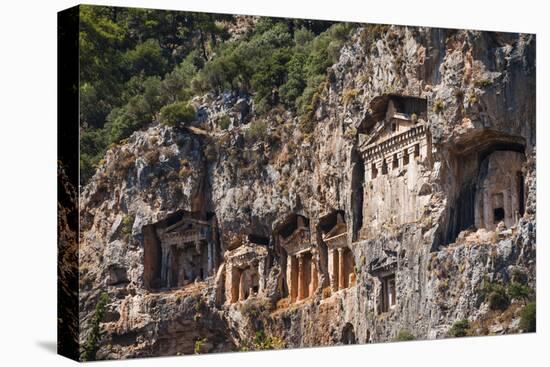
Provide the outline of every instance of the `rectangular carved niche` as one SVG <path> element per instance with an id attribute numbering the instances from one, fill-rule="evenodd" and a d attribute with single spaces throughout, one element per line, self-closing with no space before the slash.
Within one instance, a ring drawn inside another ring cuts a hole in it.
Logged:
<path id="1" fill-rule="evenodd" d="M 380 312 L 383 313 L 390 311 L 397 303 L 396 292 L 396 279 L 395 274 L 391 274 L 381 278 L 381 287 Z"/>
<path id="2" fill-rule="evenodd" d="M 147 289 L 159 289 L 180 287 L 197 280 L 203 280 L 214 273 L 221 256 L 216 234 L 215 217 L 208 219 L 204 218 L 199 214 L 184 212 L 178 212 L 160 221 L 143 227 L 144 241 L 144 284 Z"/>

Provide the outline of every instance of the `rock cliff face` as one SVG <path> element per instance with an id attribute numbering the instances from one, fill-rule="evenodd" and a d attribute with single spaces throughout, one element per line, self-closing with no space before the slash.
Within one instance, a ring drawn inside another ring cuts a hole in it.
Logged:
<path id="1" fill-rule="evenodd" d="M 81 342 L 86 339 L 95 304 L 103 291 L 110 297 L 102 327 L 106 332 L 99 350 L 100 359 L 213 352 L 256 348 L 259 337 L 283 347 L 296 347 L 389 341 L 405 330 L 418 339 L 445 338 L 454 322 L 468 318 L 472 335 L 519 332 L 519 313 L 524 303 L 515 300 L 497 311 L 486 294 L 487 284 L 507 285 L 519 274 L 528 288 L 535 288 L 536 221 L 535 108 L 535 37 L 531 35 L 391 26 L 359 29 L 350 43 L 341 50 L 340 61 L 329 69 L 327 80 L 319 89 L 312 115 L 304 119 L 280 107 L 263 116 L 254 116 L 254 107 L 246 97 L 227 101 L 208 95 L 194 100 L 199 115 L 194 125 L 174 128 L 158 125 L 135 133 L 126 141 L 112 149 L 81 196 L 80 300 Z M 179 276 L 178 270 L 187 255 L 165 255 L 170 231 L 193 212 L 194 221 L 214 231 L 206 265 Z M 228 130 L 219 130 L 217 120 L 226 115 L 232 120 Z M 335 236 L 331 229 L 342 228 Z"/>

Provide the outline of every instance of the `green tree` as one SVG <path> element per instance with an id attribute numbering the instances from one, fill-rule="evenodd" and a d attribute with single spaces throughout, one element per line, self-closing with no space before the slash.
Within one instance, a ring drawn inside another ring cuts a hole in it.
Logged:
<path id="1" fill-rule="evenodd" d="M 121 62 L 124 68 L 126 73 L 130 76 L 142 73 L 147 76 L 158 75 L 162 75 L 167 71 L 168 63 L 157 40 L 151 39 L 139 44 L 134 48 L 125 52 L 122 56 Z"/>
<path id="2" fill-rule="evenodd" d="M 454 337 L 464 337 L 468 335 L 469 323 L 470 322 L 466 319 L 461 319 L 463 320 L 459 320 L 454 323 L 449 331 L 449 336 Z"/>
<path id="3" fill-rule="evenodd" d="M 106 307 L 108 300 L 108 295 L 104 291 L 100 296 L 98 301 L 96 305 L 95 312 L 91 322 L 91 330 L 86 342 L 83 353 L 81 357 L 83 361 L 92 361 L 96 360 L 96 355 L 102 335 L 100 325 L 104 317 Z"/>
<path id="4" fill-rule="evenodd" d="M 531 297 L 534 292 L 533 291 L 529 286 L 516 282 L 511 282 L 508 287 L 508 293 L 510 297 L 510 298 L 515 299 L 522 300 L 523 302 L 527 302 Z"/>
<path id="5" fill-rule="evenodd" d="M 165 106 L 161 108 L 160 113 L 160 122 L 169 126 L 175 126 L 180 123 L 187 123 L 193 121 L 196 113 L 194 108 L 186 102 L 176 102 Z"/>
<path id="6" fill-rule="evenodd" d="M 162 123 L 173 124 L 190 121 L 195 117 L 187 103 L 194 95 L 214 92 L 237 91 L 251 94 L 257 114 L 265 113 L 280 102 L 302 115 L 310 117 L 318 99 L 320 87 L 326 79 L 326 69 L 337 61 L 340 49 L 348 39 L 354 25 L 317 21 L 262 17 L 249 32 L 239 39 L 229 40 L 228 25 L 236 20 L 229 15 L 83 5 L 80 9 L 80 73 L 81 183 L 85 184 L 95 171 L 109 146 L 130 136 L 134 131 L 148 126 L 159 118 Z M 310 122 L 303 131 L 311 131 L 315 125 Z"/>
<path id="7" fill-rule="evenodd" d="M 416 339 L 414 335 L 407 330 L 400 330 L 394 340 L 397 341 L 411 341 Z"/>
<path id="8" fill-rule="evenodd" d="M 528 332 L 536 332 L 536 302 L 531 302 L 525 306 L 521 312 L 520 318 L 520 322 L 519 326 L 523 331 Z"/>

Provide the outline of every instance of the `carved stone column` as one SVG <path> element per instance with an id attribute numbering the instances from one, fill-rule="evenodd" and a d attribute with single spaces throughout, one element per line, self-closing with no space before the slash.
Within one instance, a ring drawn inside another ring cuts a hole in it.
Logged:
<path id="1" fill-rule="evenodd" d="M 297 297 L 297 270 L 296 257 L 291 255 L 287 256 L 287 283 L 289 295 L 291 303 L 295 302 Z"/>
<path id="2" fill-rule="evenodd" d="M 393 170 L 393 159 L 394 161 L 393 155 L 391 155 L 385 158 L 385 159 L 387 166 L 388 173 Z"/>
<path id="3" fill-rule="evenodd" d="M 245 271 L 244 271 L 240 274 L 239 287 L 239 301 L 243 301 L 246 299 L 245 296 Z"/>
<path id="4" fill-rule="evenodd" d="M 339 277 L 338 275 L 339 281 L 339 290 L 346 288 L 345 283 L 345 277 L 346 279 L 345 272 L 345 267 L 344 248 L 340 248 L 338 249 L 339 259 Z"/>
<path id="5" fill-rule="evenodd" d="M 375 163 L 375 166 L 377 170 L 377 176 L 379 176 L 383 174 L 382 171 L 382 167 L 384 163 L 384 160 L 382 159 Z"/>
<path id="6" fill-rule="evenodd" d="M 338 291 L 339 280 L 338 276 L 339 272 L 339 260 L 338 251 L 335 249 L 331 249 L 330 252 L 329 261 L 329 265 L 331 289 L 335 292 Z"/>
<path id="7" fill-rule="evenodd" d="M 314 257 L 312 255 L 311 264 L 311 280 L 309 294 L 311 296 L 314 294 L 317 289 L 318 285 L 318 284 L 317 264 Z"/>
<path id="8" fill-rule="evenodd" d="M 415 146 L 410 146 L 412 147 L 407 148 L 407 150 L 409 157 L 409 161 L 414 161 L 415 159 Z"/>
<path id="9" fill-rule="evenodd" d="M 398 168 L 401 169 L 402 169 L 404 165 L 403 160 L 403 155 L 404 157 L 403 151 L 402 153 L 401 151 L 397 153 L 398 164 Z"/>
<path id="10" fill-rule="evenodd" d="M 298 254 L 296 256 L 298 260 L 298 300 L 301 300 L 305 298 L 305 285 L 304 258 L 303 254 Z"/>

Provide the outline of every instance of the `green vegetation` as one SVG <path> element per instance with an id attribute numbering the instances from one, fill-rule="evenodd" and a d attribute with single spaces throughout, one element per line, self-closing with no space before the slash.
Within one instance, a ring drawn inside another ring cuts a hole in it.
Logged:
<path id="1" fill-rule="evenodd" d="M 532 289 L 528 286 L 524 284 L 522 284 L 518 282 L 511 282 L 508 287 L 508 293 L 511 299 L 522 300 L 523 302 L 527 302 L 531 297 L 534 293 Z"/>
<path id="2" fill-rule="evenodd" d="M 280 338 L 273 336 L 267 336 L 262 329 L 261 331 L 257 331 L 253 340 L 247 343 L 240 348 L 241 351 L 256 351 L 263 350 L 284 349 L 284 342 Z"/>
<path id="3" fill-rule="evenodd" d="M 102 335 L 100 328 L 100 324 L 104 318 L 105 310 L 108 301 L 108 297 L 107 293 L 102 293 L 96 305 L 95 312 L 91 322 L 91 330 L 88 336 L 81 358 L 84 361 L 92 361 L 96 360 L 96 355 Z"/>
<path id="4" fill-rule="evenodd" d="M 499 283 L 493 282 L 486 282 L 483 287 L 482 292 L 484 296 L 486 301 L 488 301 L 491 310 L 505 310 L 509 306 L 510 302 L 510 297 L 509 297 L 505 286 Z"/>
<path id="5" fill-rule="evenodd" d="M 437 113 L 441 112 L 444 108 L 445 107 L 445 103 L 443 100 L 439 99 L 437 99 L 434 103 L 433 107 L 433 111 Z"/>
<path id="6" fill-rule="evenodd" d="M 269 311 L 273 308 L 273 305 L 267 300 L 259 298 L 252 298 L 247 300 L 242 305 L 240 310 L 243 316 L 251 319 L 263 317 L 267 317 L 269 315 Z"/>
<path id="7" fill-rule="evenodd" d="M 280 103 L 304 116 L 310 116 L 319 97 L 318 92 L 327 78 L 327 68 L 337 61 L 340 50 L 356 25 L 329 22 L 271 18 L 261 18 L 245 36 L 237 40 L 229 40 L 228 28 L 235 19 L 230 15 L 206 14 L 175 11 L 95 6 L 81 5 L 80 56 L 81 183 L 85 184 L 93 174 L 109 147 L 128 137 L 135 131 L 148 126 L 155 120 L 170 125 L 189 122 L 195 117 L 189 103 L 191 97 L 208 92 L 220 93 L 230 91 L 252 94 L 257 114 L 265 113 Z M 229 126 L 227 119 L 222 118 L 219 125 L 222 130 Z"/>
<path id="8" fill-rule="evenodd" d="M 536 332 L 536 302 L 531 302 L 525 306 L 521 312 L 521 315 L 519 327 L 526 332 Z"/>
<path id="9" fill-rule="evenodd" d="M 218 120 L 218 124 L 219 128 L 223 130 L 227 130 L 229 127 L 231 123 L 231 120 L 229 116 L 228 115 L 224 115 Z"/>
<path id="10" fill-rule="evenodd" d="M 474 82 L 474 86 L 478 88 L 485 88 L 493 84 L 493 81 L 489 79 L 480 79 L 482 80 L 477 80 Z"/>
<path id="11" fill-rule="evenodd" d="M 481 290 L 481 294 L 482 294 L 492 310 L 506 310 L 510 304 L 511 300 L 519 300 L 525 303 L 533 299 L 535 293 L 534 290 L 527 285 L 527 275 L 516 272 L 512 274 L 512 281 L 506 286 L 500 283 L 484 281 L 484 284 Z"/>
<path id="12" fill-rule="evenodd" d="M 400 330 L 394 340 L 397 341 L 411 341 L 416 339 L 414 335 L 410 332 L 407 330 Z"/>
<path id="13" fill-rule="evenodd" d="M 195 341 L 194 352 L 196 354 L 200 354 L 204 345 L 207 341 L 207 338 L 203 338 Z"/>
<path id="14" fill-rule="evenodd" d="M 361 44 L 369 51 L 375 44 L 390 28 L 390 25 L 374 24 L 368 24 L 363 30 L 360 35 Z"/>
<path id="15" fill-rule="evenodd" d="M 127 238 L 131 235 L 132 231 L 132 228 L 135 220 L 135 216 L 132 214 L 127 214 L 123 219 L 122 221 L 121 232 L 124 237 Z"/>
<path id="16" fill-rule="evenodd" d="M 267 127 L 268 127 L 266 122 L 262 120 L 258 120 L 254 122 L 253 122 L 247 130 L 245 135 L 247 140 L 254 142 L 261 140 L 265 140 L 265 139 L 267 135 Z"/>
<path id="17" fill-rule="evenodd" d="M 451 337 L 464 337 L 468 335 L 468 330 L 470 326 L 469 323 L 470 322 L 466 319 L 461 319 L 463 320 L 459 320 L 454 323 L 449 331 L 448 335 Z"/>
<path id="18" fill-rule="evenodd" d="M 161 108 L 160 113 L 160 122 L 169 126 L 175 126 L 180 123 L 188 123 L 194 120 L 196 112 L 194 108 L 186 102 L 174 102 L 176 103 L 168 104 Z"/>

